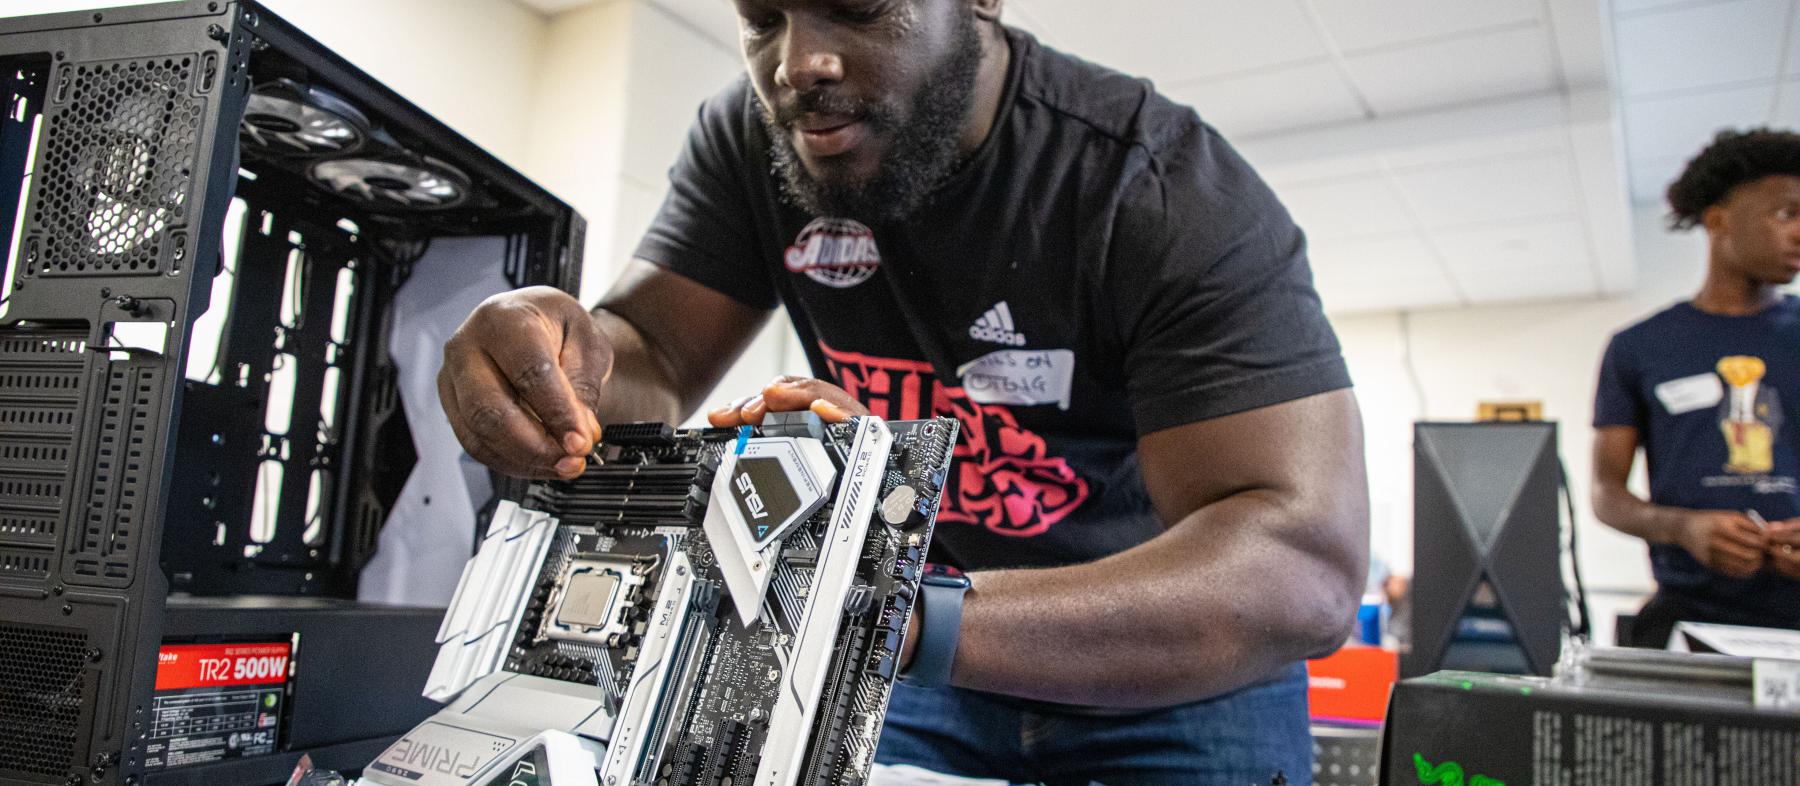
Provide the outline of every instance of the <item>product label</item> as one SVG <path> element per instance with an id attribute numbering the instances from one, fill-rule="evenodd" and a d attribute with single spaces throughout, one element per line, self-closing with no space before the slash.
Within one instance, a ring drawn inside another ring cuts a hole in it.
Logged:
<path id="1" fill-rule="evenodd" d="M 275 752 L 280 742 L 282 716 L 287 693 L 291 644 L 285 643 L 166 645 L 161 647 L 152 703 L 151 719 L 145 747 L 145 767 L 154 770 L 208 763 Z"/>

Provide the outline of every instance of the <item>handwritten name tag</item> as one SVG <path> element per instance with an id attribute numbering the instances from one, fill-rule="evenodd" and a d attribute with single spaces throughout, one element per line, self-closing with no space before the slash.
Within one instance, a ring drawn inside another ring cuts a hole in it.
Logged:
<path id="1" fill-rule="evenodd" d="M 1048 350 L 1000 350 L 985 355 L 960 367 L 957 372 L 970 399 L 979 403 L 1033 406 L 1055 404 L 1065 410 L 1069 409 L 1073 377 L 1074 355 L 1070 349 Z"/>

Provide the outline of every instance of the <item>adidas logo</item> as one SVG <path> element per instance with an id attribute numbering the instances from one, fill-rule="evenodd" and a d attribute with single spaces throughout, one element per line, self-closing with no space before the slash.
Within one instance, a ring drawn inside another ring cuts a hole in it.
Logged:
<path id="1" fill-rule="evenodd" d="M 986 311 L 969 329 L 969 335 L 976 340 L 1012 346 L 1023 346 L 1026 342 L 1025 337 L 1014 330 L 1014 324 L 1008 303 L 1001 301 Z"/>

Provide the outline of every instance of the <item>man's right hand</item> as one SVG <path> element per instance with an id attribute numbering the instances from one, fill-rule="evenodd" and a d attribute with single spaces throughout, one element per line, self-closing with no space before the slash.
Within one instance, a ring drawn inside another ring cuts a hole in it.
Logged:
<path id="1" fill-rule="evenodd" d="M 602 430 L 595 413 L 613 362 L 613 350 L 592 317 L 571 295 L 551 287 L 539 286 L 498 294 L 481 303 L 445 345 L 443 365 L 437 380 L 441 401 L 457 438 L 470 455 L 495 470 L 518 478 L 569 478 L 579 475 Z"/>
<path id="2" fill-rule="evenodd" d="M 1763 567 L 1768 546 L 1767 534 L 1744 514 L 1734 511 L 1715 511 L 1694 510 L 1685 512 L 1677 537 L 1677 543 L 1710 569 L 1733 578 L 1748 578 Z"/>

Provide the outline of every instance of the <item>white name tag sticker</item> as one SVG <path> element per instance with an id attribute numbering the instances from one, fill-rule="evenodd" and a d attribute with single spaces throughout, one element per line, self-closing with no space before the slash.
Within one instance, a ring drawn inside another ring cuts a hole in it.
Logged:
<path id="1" fill-rule="evenodd" d="M 985 355 L 960 367 L 957 373 L 969 398 L 977 403 L 1032 406 L 1054 404 L 1065 410 L 1069 408 L 1073 377 L 1074 355 L 1070 349 L 1048 350 L 1000 350 Z"/>
<path id="2" fill-rule="evenodd" d="M 1716 374 L 1710 372 L 1664 382 L 1655 387 L 1654 392 L 1665 408 L 1673 416 L 1717 406 L 1723 398 L 1723 385 Z"/>

